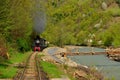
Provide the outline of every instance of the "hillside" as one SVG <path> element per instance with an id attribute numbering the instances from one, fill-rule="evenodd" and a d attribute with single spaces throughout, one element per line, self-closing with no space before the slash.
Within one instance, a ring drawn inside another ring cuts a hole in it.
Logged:
<path id="1" fill-rule="evenodd" d="M 47 0 L 46 5 L 47 24 L 47 26 L 45 32 L 43 32 L 42 36 L 46 38 L 50 43 L 59 45 L 70 44 L 86 45 L 101 46 L 112 46 L 119 47 L 120 45 L 120 33 L 119 35 L 120 27 L 120 13 L 119 0 L 79 0 L 54 0 L 56 1 Z"/>
<path id="2" fill-rule="evenodd" d="M 0 10 L 1 8 L 0 15 L 0 55 L 5 56 L 9 53 L 9 54 L 14 52 L 15 51 L 19 51 L 23 52 L 28 51 L 31 49 L 32 42 L 35 35 L 37 34 L 44 38 L 48 41 L 53 45 L 61 46 L 69 44 L 70 45 L 81 45 L 98 46 L 103 47 L 110 46 L 119 47 L 120 45 L 120 35 L 119 33 L 120 29 L 119 24 L 120 26 L 120 0 L 83 0 L 39 0 L 32 1 L 26 0 L 12 0 L 14 1 L 6 0 L 1 0 L 0 3 Z"/>

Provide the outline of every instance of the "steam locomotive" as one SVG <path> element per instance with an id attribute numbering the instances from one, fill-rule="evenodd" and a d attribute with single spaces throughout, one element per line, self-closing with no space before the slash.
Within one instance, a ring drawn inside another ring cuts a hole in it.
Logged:
<path id="1" fill-rule="evenodd" d="M 41 51 L 48 46 L 47 43 L 47 41 L 46 40 L 42 38 L 37 35 L 33 42 L 32 49 L 33 47 L 33 51 Z"/>

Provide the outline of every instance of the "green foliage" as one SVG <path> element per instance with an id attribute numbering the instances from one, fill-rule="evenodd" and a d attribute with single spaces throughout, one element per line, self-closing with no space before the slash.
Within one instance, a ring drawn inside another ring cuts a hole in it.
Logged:
<path id="1" fill-rule="evenodd" d="M 106 10 L 113 16 L 120 16 L 120 8 L 112 8 L 110 9 Z"/>
<path id="2" fill-rule="evenodd" d="M 35 1 L 23 0 L 25 1 L 19 0 L 20 1 L 14 0 L 1 0 L 0 3 L 0 11 L 1 9 L 0 14 L 0 33 L 4 38 L 5 42 L 2 43 L 7 44 L 7 47 L 11 47 L 16 49 L 17 51 L 17 48 L 23 48 L 22 51 L 27 51 L 29 47 L 28 46 L 30 42 L 31 44 L 30 40 L 30 36 L 32 32 L 33 21 L 32 20 L 33 9 L 35 9 L 34 5 L 35 3 Z M 0 44 L 1 47 L 3 45 L 1 44 Z"/>
<path id="3" fill-rule="evenodd" d="M 120 45 L 120 36 L 119 38 L 120 34 L 119 35 L 120 26 L 119 28 L 120 23 L 116 23 L 112 25 L 108 30 L 110 33 L 111 31 L 111 36 L 113 37 L 114 41 L 112 42 L 113 46 L 119 47 Z M 114 28 L 115 28 L 115 29 L 114 30 Z"/>
<path id="4" fill-rule="evenodd" d="M 59 70 L 57 66 L 56 65 L 49 62 L 43 61 L 41 61 L 41 66 L 42 66 L 44 71 L 48 74 L 50 78 L 60 78 L 61 76 L 62 74 L 63 76 L 63 72 Z"/>
<path id="5" fill-rule="evenodd" d="M 23 52 L 30 50 L 30 46 L 28 42 L 30 42 L 25 39 L 21 38 L 20 37 L 17 41 L 18 49 Z"/>
<path id="6" fill-rule="evenodd" d="M 28 38 L 32 31 L 32 17 L 31 16 L 32 12 L 31 14 L 30 10 L 32 3 L 30 6 L 30 1 L 27 0 L 23 1 L 21 0 L 19 4 L 18 3 L 16 8 L 16 4 L 15 6 L 16 2 L 15 4 L 16 1 L 14 1 L 14 3 L 10 5 L 12 5 L 14 6 L 10 8 L 10 18 L 12 21 L 12 26 L 11 33 L 10 33 L 12 38 L 16 41 L 19 37 L 20 38 L 24 37 Z"/>
<path id="7" fill-rule="evenodd" d="M 0 76 L 0 78 L 13 78 L 17 72 L 17 69 L 12 67 L 6 68 L 0 66 L 0 71 L 2 72 Z"/>
<path id="8" fill-rule="evenodd" d="M 25 54 L 17 53 L 12 54 L 10 59 L 9 62 L 13 64 L 16 63 L 26 62 L 24 61 L 27 59 L 31 52 L 26 52 Z"/>
<path id="9" fill-rule="evenodd" d="M 47 24 L 45 32 L 42 34 L 40 35 L 48 40 L 51 44 L 62 46 L 66 44 L 83 44 L 87 45 L 87 42 L 89 38 L 88 36 L 89 34 L 93 34 L 97 35 L 94 40 L 97 40 L 92 43 L 94 45 L 98 45 L 98 41 L 101 40 L 102 40 L 103 44 L 108 45 L 106 44 L 114 45 L 116 46 L 120 44 L 119 42 L 119 38 L 111 37 L 114 39 L 109 43 L 107 42 L 109 39 L 107 34 L 104 35 L 107 37 L 103 37 L 104 33 L 103 32 L 111 33 L 109 31 L 111 25 L 109 22 L 115 17 L 119 17 L 120 15 L 120 10 L 118 7 L 112 8 L 108 8 L 107 10 L 103 10 L 101 9 L 101 5 L 103 1 L 107 3 L 107 4 L 111 4 L 116 1 L 113 0 L 80 0 L 49 0 L 45 1 L 41 0 L 40 3 L 40 5 L 45 6 L 46 10 L 45 10 L 47 17 Z M 5 39 L 8 45 L 15 48 L 24 48 L 23 51 L 27 51 L 29 43 L 31 43 L 29 38 L 32 33 L 32 28 L 33 24 L 34 24 L 32 20 L 32 16 L 34 16 L 34 12 L 37 10 L 43 10 L 44 6 L 40 9 L 35 8 L 36 4 L 36 2 L 35 1 L 25 0 L 18 0 L 20 1 L 14 0 L 13 1 L 7 0 L 1 0 L 0 3 L 0 32 Z M 116 36 L 120 36 L 116 33 L 115 34 Z M 112 29 L 116 31 L 116 29 L 114 28 Z M 118 4 L 119 2 L 119 0 L 117 0 Z M 109 35 L 110 37 L 112 36 L 110 35 Z M 117 23 L 116 26 L 118 25 Z"/>
<path id="10" fill-rule="evenodd" d="M 0 63 L 0 78 L 13 78 L 16 74 L 18 69 L 15 67 L 10 65 L 12 65 L 18 63 L 20 63 L 26 61 L 26 60 L 30 54 L 32 52 L 29 52 L 25 54 L 17 53 L 12 54 L 9 60 L 3 60 L 5 61 L 1 63 L 1 60 Z M 0 57 L 0 59 L 1 59 L 1 58 Z"/>
<path id="11" fill-rule="evenodd" d="M 110 36 L 108 36 L 105 41 L 104 44 L 106 46 L 112 46 L 113 38 Z"/>
<path id="12" fill-rule="evenodd" d="M 100 46 L 104 45 L 107 46 L 112 45 L 116 46 L 116 44 L 119 45 L 119 38 L 115 39 L 115 37 L 111 37 L 112 35 L 109 30 L 110 29 L 109 24 L 111 20 L 115 17 L 119 17 L 120 16 L 119 11 L 120 9 L 118 7 L 114 8 L 108 8 L 107 10 L 103 10 L 101 9 L 101 5 L 103 1 L 107 3 L 112 5 L 112 3 L 116 1 L 112 0 L 83 0 L 85 1 L 79 0 L 68 0 L 62 1 L 64 0 L 58 0 L 54 1 L 48 0 L 48 2 L 46 2 L 46 6 L 47 20 L 47 26 L 46 31 L 41 35 L 43 36 L 49 41 L 51 42 L 49 43 L 55 44 L 61 46 L 67 44 L 73 44 L 88 45 L 88 39 L 90 39 L 89 34 L 94 34 L 95 36 L 91 45 Z M 116 27 L 114 27 L 113 30 L 116 30 Z M 99 41 L 101 41 L 101 44 L 99 44 Z M 117 33 L 114 34 L 118 35 Z M 109 36 L 108 34 L 109 32 Z"/>

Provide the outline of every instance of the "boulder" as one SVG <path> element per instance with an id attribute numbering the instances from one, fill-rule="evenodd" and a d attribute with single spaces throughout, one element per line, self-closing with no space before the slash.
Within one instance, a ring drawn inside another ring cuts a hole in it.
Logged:
<path id="1" fill-rule="evenodd" d="M 104 1 L 101 6 L 103 10 L 106 10 L 108 6 Z"/>

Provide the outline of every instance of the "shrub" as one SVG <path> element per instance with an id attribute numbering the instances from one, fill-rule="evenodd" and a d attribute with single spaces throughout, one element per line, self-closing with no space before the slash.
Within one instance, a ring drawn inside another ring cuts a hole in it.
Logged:
<path id="1" fill-rule="evenodd" d="M 108 36 L 105 41 L 104 44 L 106 46 L 112 46 L 113 38 L 110 36 Z"/>
<path id="2" fill-rule="evenodd" d="M 19 51 L 23 52 L 26 51 L 30 50 L 29 41 L 25 40 L 27 39 L 19 38 L 17 41 L 17 43 Z"/>

